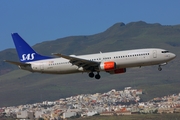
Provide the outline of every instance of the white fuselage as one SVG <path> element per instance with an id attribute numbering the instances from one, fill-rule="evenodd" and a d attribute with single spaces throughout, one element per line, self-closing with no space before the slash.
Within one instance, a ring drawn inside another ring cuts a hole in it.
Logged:
<path id="1" fill-rule="evenodd" d="M 112 61 L 116 63 L 116 67 L 117 69 L 122 68 L 138 67 L 145 66 L 156 65 L 160 65 L 166 63 L 171 60 L 175 58 L 175 54 L 169 52 L 163 49 L 160 49 L 153 48 L 149 49 L 139 49 L 122 51 L 112 52 L 102 53 L 85 55 L 75 56 L 75 57 L 92 61 L 96 61 L 100 63 L 108 61 Z M 27 67 L 22 67 L 20 68 L 28 70 L 32 72 L 37 72 L 55 74 L 65 74 L 81 72 L 91 72 L 83 70 L 83 68 L 71 64 L 68 59 L 62 58 L 53 58 L 51 59 L 41 60 L 32 62 L 28 62 L 31 64 L 31 68 Z M 101 70 L 99 69 L 99 71 L 103 71 Z"/>

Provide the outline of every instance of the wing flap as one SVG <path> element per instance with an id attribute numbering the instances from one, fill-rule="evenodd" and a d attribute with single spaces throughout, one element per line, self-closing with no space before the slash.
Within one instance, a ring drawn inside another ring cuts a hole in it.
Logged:
<path id="1" fill-rule="evenodd" d="M 92 67 L 94 67 L 94 68 L 99 66 L 99 62 L 93 61 L 88 60 L 80 58 L 73 56 L 69 56 L 57 53 L 53 53 L 53 55 L 64 58 L 70 60 L 68 61 L 74 65 L 77 65 L 78 67 L 82 67 L 87 70 L 88 70 Z"/>

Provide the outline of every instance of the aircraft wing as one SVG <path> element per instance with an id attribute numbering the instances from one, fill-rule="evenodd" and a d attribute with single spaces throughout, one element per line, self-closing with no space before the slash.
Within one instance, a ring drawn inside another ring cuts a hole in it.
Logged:
<path id="1" fill-rule="evenodd" d="M 3 60 L 6 62 L 19 66 L 27 66 L 32 64 L 30 64 L 24 63 L 12 61 L 7 60 Z"/>
<path id="2" fill-rule="evenodd" d="M 92 61 L 80 58 L 73 56 L 69 56 L 57 53 L 53 53 L 53 55 L 57 55 L 56 56 L 64 58 L 70 60 L 68 61 L 74 65 L 77 65 L 78 67 L 82 67 L 86 70 L 92 70 L 92 68 L 98 69 L 98 67 L 100 63 L 95 61 Z"/>

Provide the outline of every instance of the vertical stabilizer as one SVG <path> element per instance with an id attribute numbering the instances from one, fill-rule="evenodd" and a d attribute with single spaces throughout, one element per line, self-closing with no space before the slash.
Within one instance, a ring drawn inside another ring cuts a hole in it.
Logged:
<path id="1" fill-rule="evenodd" d="M 16 48 L 17 54 L 18 52 L 19 60 L 22 62 L 30 62 L 39 60 L 48 59 L 52 58 L 53 57 L 43 56 L 37 53 L 18 35 L 18 33 L 12 33 L 12 37 Z"/>

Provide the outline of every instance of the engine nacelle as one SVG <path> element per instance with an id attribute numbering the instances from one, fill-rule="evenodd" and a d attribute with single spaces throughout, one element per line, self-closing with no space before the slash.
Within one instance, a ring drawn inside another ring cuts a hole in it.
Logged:
<path id="1" fill-rule="evenodd" d="M 111 74 L 118 74 L 125 73 L 126 72 L 126 68 L 119 68 L 121 69 L 116 69 L 108 72 Z"/>
<path id="2" fill-rule="evenodd" d="M 100 64 L 99 68 L 100 70 L 111 71 L 116 69 L 116 63 L 112 61 L 107 61 L 109 62 L 104 62 Z"/>

